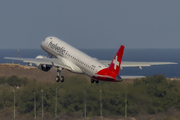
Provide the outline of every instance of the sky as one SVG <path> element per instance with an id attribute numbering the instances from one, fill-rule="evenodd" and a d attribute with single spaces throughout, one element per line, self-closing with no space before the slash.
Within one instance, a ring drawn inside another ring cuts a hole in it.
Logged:
<path id="1" fill-rule="evenodd" d="M 79 49 L 117 49 L 121 45 L 123 45 L 127 48 L 159 48 L 157 49 L 171 48 L 175 49 L 180 47 L 180 0 L 106 0 L 0 0 L 0 49 L 40 49 L 41 42 L 48 36 L 55 36 L 75 47 Z"/>

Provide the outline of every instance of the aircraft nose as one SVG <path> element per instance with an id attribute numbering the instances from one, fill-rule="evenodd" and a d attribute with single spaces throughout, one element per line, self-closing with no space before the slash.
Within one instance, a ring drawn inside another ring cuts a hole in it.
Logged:
<path id="1" fill-rule="evenodd" d="M 41 42 L 41 48 L 42 48 L 46 45 L 46 41 L 45 40 Z"/>
<path id="2" fill-rule="evenodd" d="M 41 43 L 41 46 L 43 46 L 44 42 L 43 40 Z"/>

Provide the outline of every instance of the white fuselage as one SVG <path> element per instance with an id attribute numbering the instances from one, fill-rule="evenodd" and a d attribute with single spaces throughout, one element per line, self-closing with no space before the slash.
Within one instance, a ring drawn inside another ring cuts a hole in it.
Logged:
<path id="1" fill-rule="evenodd" d="M 71 72 L 79 73 L 83 73 L 91 77 L 96 74 L 99 70 L 106 68 L 108 68 L 105 65 L 99 62 L 86 54 L 75 48 L 63 41 L 55 37 L 47 37 L 42 43 L 41 45 L 42 49 L 48 53 L 49 54 L 55 57 L 64 62 L 68 65 L 71 66 Z"/>

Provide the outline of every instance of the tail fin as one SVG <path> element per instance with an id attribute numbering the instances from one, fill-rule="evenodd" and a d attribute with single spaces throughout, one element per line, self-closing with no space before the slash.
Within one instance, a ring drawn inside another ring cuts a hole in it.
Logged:
<path id="1" fill-rule="evenodd" d="M 124 48 L 125 48 L 122 44 L 115 56 L 110 65 L 108 69 L 113 72 L 117 74 L 118 76 L 119 73 L 121 62 L 123 56 Z"/>

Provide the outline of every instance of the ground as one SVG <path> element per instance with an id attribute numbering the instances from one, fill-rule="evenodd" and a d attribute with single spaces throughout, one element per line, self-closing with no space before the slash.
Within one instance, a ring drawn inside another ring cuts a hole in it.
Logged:
<path id="1" fill-rule="evenodd" d="M 26 66 L 28 65 L 24 66 L 19 64 L 9 64 L 5 63 L 7 64 L 0 64 L 0 74 L 1 72 L 0 76 L 3 77 L 1 76 L 6 76 L 8 77 L 12 75 L 15 75 L 21 78 L 26 77 L 29 79 L 35 79 L 39 81 L 46 82 L 55 82 L 55 78 L 57 75 L 56 69 L 54 68 L 47 72 L 42 71 L 37 68 L 38 67 Z M 66 70 L 62 70 L 61 75 L 66 76 L 77 75 L 74 73 L 70 72 Z M 122 82 L 127 82 L 132 83 L 134 79 L 127 79 Z M 90 82 L 90 77 L 87 76 L 83 74 L 81 75 L 85 76 Z"/>
<path id="2" fill-rule="evenodd" d="M 46 82 L 55 82 L 55 78 L 57 75 L 56 69 L 54 68 L 47 72 L 42 71 L 35 67 L 29 66 L 25 66 L 18 64 L 0 64 L 0 74 L 1 72 L 0 77 L 5 76 L 9 77 L 10 76 L 15 75 L 21 78 L 26 77 L 29 79 L 35 79 L 39 81 Z M 73 73 L 66 70 L 62 70 L 61 74 L 64 76 L 66 76 L 77 75 Z M 89 81 L 91 79 L 87 76 L 86 76 Z"/>
<path id="3" fill-rule="evenodd" d="M 19 65 L 20 64 L 0 64 L 0 77 L 4 76 L 8 77 L 14 75 L 15 75 L 21 78 L 26 77 L 29 79 L 35 79 L 39 81 L 46 82 L 55 82 L 55 78 L 57 74 L 55 69 L 51 69 L 50 71 L 46 72 L 42 71 L 35 67 Z M 161 113 L 150 115 L 140 115 L 133 117 L 124 118 L 123 116 L 106 116 L 103 118 L 103 120 L 160 120 L 158 119 L 165 120 L 175 120 L 180 119 L 180 111 L 172 107 L 173 108 L 167 109 L 169 110 L 165 113 Z M 71 119 L 76 118 L 80 120 L 102 120 L 102 119 L 101 117 L 88 118 L 86 119 L 82 116 L 82 113 L 73 113 L 70 115 L 65 114 L 61 113 L 58 118 L 55 119 L 57 120 L 61 119 L 62 120 L 67 120 Z M 0 119 L 6 119 L 5 116 L 7 116 L 7 120 L 9 120 L 9 114 L 13 114 L 12 108 L 7 108 L 0 112 Z M 77 75 L 74 73 L 72 73 L 66 70 L 63 70 L 62 73 L 66 78 L 67 74 L 68 76 Z M 19 120 L 24 120 L 35 119 L 31 116 L 26 116 L 23 118 Z M 43 118 L 45 119 L 44 120 L 48 119 L 49 120 L 52 118 L 52 120 L 54 120 L 54 116 L 50 115 L 45 115 L 50 117 Z M 131 79 L 127 80 L 122 81 L 132 83 L 134 79 Z M 88 76 L 84 75 L 87 79 L 90 83 L 90 79 Z M 42 119 L 41 116 L 37 116 L 37 120 L 38 120 Z M 172 80 L 178 79 L 176 78 L 169 78 Z M 12 112 L 9 112 L 10 111 Z"/>

